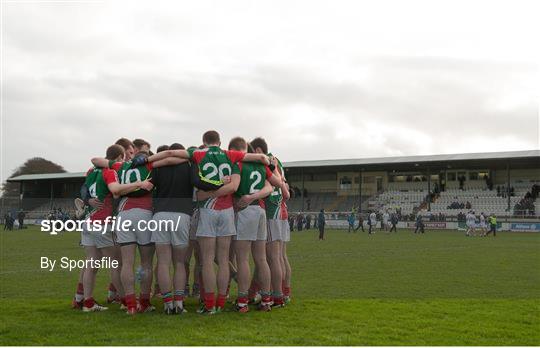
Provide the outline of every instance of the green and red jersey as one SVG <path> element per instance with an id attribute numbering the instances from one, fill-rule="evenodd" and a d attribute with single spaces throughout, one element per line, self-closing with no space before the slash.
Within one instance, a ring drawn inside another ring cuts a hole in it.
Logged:
<path id="1" fill-rule="evenodd" d="M 268 219 L 274 219 L 287 220 L 288 216 L 287 207 L 283 199 L 282 193 L 280 187 L 274 187 L 272 192 L 264 201 L 264 206 L 266 211 L 266 215 Z M 281 175 L 284 176 L 284 169 L 282 163 L 276 158 L 278 164 L 277 168 Z M 274 157 L 270 152 L 267 156 L 271 159 Z"/>
<path id="2" fill-rule="evenodd" d="M 85 181 L 84 184 L 89 192 L 90 198 L 97 198 L 96 189 L 96 182 L 98 175 L 101 175 L 101 168 L 91 167 L 86 173 Z M 86 205 L 85 210 L 84 217 L 88 217 L 93 213 L 95 209 L 89 205 Z"/>
<path id="3" fill-rule="evenodd" d="M 197 149 L 191 148 L 187 150 L 190 158 L 197 165 L 202 176 L 207 180 L 220 182 L 223 177 L 235 174 L 239 174 L 238 166 L 233 165 L 243 160 L 245 155 L 242 151 L 227 150 L 223 150 L 217 146 L 211 146 L 204 149 Z M 215 198 L 211 198 L 198 202 L 198 206 L 218 210 L 230 209 L 233 205 L 233 194 L 228 195 Z"/>
<path id="4" fill-rule="evenodd" d="M 108 188 L 109 184 L 119 181 L 118 176 L 115 170 L 107 168 L 102 169 L 100 168 L 93 168 L 87 172 L 87 176 L 85 180 L 85 183 L 89 189 L 90 196 L 104 203 L 101 209 L 91 211 L 89 217 L 90 221 L 102 221 L 113 214 L 113 197 Z"/>
<path id="5" fill-rule="evenodd" d="M 125 162 L 116 162 L 110 165 L 118 174 L 120 184 L 129 184 L 146 180 L 151 177 L 153 167 L 151 162 L 142 166 L 131 168 L 131 161 Z M 126 195 L 121 200 L 117 211 L 123 211 L 136 208 L 147 210 L 152 210 L 152 193 L 138 188 L 137 190 Z"/>
<path id="6" fill-rule="evenodd" d="M 240 162 L 237 164 L 240 174 L 241 180 L 238 188 L 234 195 L 237 197 L 243 197 L 241 196 L 252 194 L 257 192 L 264 188 L 265 182 L 268 179 L 272 176 L 272 173 L 268 166 L 261 163 Z"/>

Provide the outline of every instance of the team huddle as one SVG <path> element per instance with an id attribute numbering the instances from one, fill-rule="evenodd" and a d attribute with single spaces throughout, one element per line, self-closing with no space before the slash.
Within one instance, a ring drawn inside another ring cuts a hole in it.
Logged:
<path id="1" fill-rule="evenodd" d="M 125 221 L 130 221 L 133 228 L 96 231 L 86 227 L 81 233 L 81 245 L 85 248 L 86 260 L 108 257 L 119 262 L 120 267 L 111 269 L 107 303 L 120 303 L 120 308 L 130 314 L 155 311 L 150 299 L 155 296 L 161 297 L 166 315 L 185 313 L 184 300 L 187 296 L 198 296 L 201 304 L 198 313 L 213 314 L 224 310 L 232 278 L 237 282 L 238 292 L 233 308 L 238 312 L 247 313 L 251 305 L 261 311 L 269 311 L 274 307 L 282 307 L 290 301 L 291 268 L 287 256 L 286 244 L 290 239 L 287 206 L 289 191 L 281 162 L 268 151 L 268 146 L 264 138 L 256 138 L 249 142 L 240 137 L 231 139 L 227 150 L 222 150 L 219 133 L 208 130 L 203 136 L 203 145 L 186 149 L 181 144 L 161 145 L 153 155 L 149 143 L 139 138 L 133 141 L 123 138 L 107 148 L 105 158 L 92 158 L 93 166 L 87 173 L 78 204 L 80 218 L 106 223 L 114 216 Z M 108 309 L 94 301 L 94 288 L 98 269 L 89 267 L 82 270 L 72 306 L 85 312 L 101 311 Z M 155 225 L 166 227 L 153 230 L 140 228 L 140 222 L 175 222 Z M 135 282 L 138 277 L 140 281 L 140 295 L 135 295 Z M 140 266 L 135 273 L 135 263 L 137 250 L 140 257 Z M 253 273 L 250 268 L 250 254 L 255 265 Z M 190 291 L 189 282 L 190 272 L 193 276 L 193 284 Z M 190 263 L 193 257 L 195 263 L 192 271 Z M 154 266 L 154 254 L 158 262 Z"/>

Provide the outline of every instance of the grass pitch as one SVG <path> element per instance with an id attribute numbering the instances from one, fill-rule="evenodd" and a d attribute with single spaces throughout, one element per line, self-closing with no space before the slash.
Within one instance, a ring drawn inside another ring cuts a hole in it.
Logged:
<path id="1" fill-rule="evenodd" d="M 459 231 L 427 231 L 425 235 L 414 235 L 409 229 L 390 235 L 379 232 L 370 236 L 361 232 L 349 234 L 345 231 L 329 230 L 326 241 L 318 241 L 315 231 L 293 232 L 288 256 L 293 267 L 292 305 L 268 313 L 250 312 L 246 314 L 227 312 L 211 317 L 196 315 L 196 300 L 188 299 L 186 306 L 189 312 L 183 316 L 164 316 L 161 311 L 129 317 L 114 305 L 103 313 L 84 313 L 70 309 L 70 302 L 75 289 L 78 273 L 55 269 L 54 273 L 40 269 L 40 256 L 59 259 L 63 256 L 82 259 L 84 251 L 78 246 L 79 236 L 76 232 L 50 236 L 33 227 L 23 231 L 0 232 L 1 253 L 0 276 L 0 345 L 540 345 L 540 233 L 499 233 L 496 238 L 467 238 Z M 107 272 L 99 272 L 95 298 L 104 303 L 108 281 Z M 154 299 L 154 304 L 161 310 L 161 301 Z"/>

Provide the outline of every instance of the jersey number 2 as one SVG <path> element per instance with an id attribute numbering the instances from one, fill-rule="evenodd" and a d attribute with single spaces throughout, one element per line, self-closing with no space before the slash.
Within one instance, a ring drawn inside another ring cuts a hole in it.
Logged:
<path id="1" fill-rule="evenodd" d="M 260 191 L 260 189 L 255 188 L 261 183 L 262 179 L 261 173 L 260 173 L 256 171 L 252 171 L 250 175 L 250 180 L 254 180 L 250 187 L 249 194 L 254 193 Z"/>

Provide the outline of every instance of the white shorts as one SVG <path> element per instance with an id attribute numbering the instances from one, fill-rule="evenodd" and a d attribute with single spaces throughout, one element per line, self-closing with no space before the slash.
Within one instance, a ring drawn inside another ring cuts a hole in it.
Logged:
<path id="1" fill-rule="evenodd" d="M 468 223 L 466 224 L 468 228 L 475 228 L 476 226 L 476 224 L 472 223 Z"/>
<path id="2" fill-rule="evenodd" d="M 199 214 L 199 209 L 195 209 L 191 217 L 191 221 L 189 233 L 189 240 L 192 241 L 196 241 L 197 239 L 196 235 L 197 229 L 200 213 Z"/>
<path id="3" fill-rule="evenodd" d="M 106 233 L 102 234 L 103 230 L 90 231 L 87 227 L 86 223 L 81 226 L 83 230 L 81 233 L 81 245 L 90 247 L 93 246 L 99 249 L 107 247 L 111 247 L 115 245 L 113 239 L 113 234 L 110 226 L 107 226 Z"/>
<path id="4" fill-rule="evenodd" d="M 239 240 L 256 241 L 256 240 L 263 241 L 267 239 L 266 220 L 266 215 L 265 210 L 258 205 L 251 205 L 237 212 L 236 217 L 236 226 L 237 232 L 235 240 Z"/>
<path id="5" fill-rule="evenodd" d="M 290 230 L 290 226 L 287 220 L 282 220 L 283 224 L 283 241 L 285 242 L 289 242 L 290 240 L 291 231 Z"/>
<path id="6" fill-rule="evenodd" d="M 267 240 L 268 242 L 279 241 L 283 241 L 285 236 L 284 225 L 284 220 L 286 223 L 286 220 L 274 219 L 271 219 L 267 220 L 267 229 L 268 233 Z"/>
<path id="7" fill-rule="evenodd" d="M 151 240 L 152 232 L 148 229 L 139 229 L 138 222 L 144 220 L 149 222 L 152 218 L 152 211 L 139 208 L 132 208 L 118 213 L 118 217 L 123 221 L 130 221 L 131 223 L 129 229 L 119 229 L 115 231 L 116 235 L 116 242 L 120 244 L 136 243 L 140 245 L 146 245 L 151 244 Z M 119 223 L 123 225 L 123 222 Z"/>
<path id="8" fill-rule="evenodd" d="M 199 210 L 199 220 L 197 225 L 196 236 L 199 237 L 223 237 L 236 235 L 235 220 L 234 211 L 232 207 L 224 210 L 217 210 L 201 207 Z"/>
<path id="9" fill-rule="evenodd" d="M 189 242 L 189 231 L 191 223 L 191 217 L 187 214 L 175 212 L 159 212 L 153 215 L 153 220 L 157 221 L 158 230 L 152 231 L 151 242 L 158 244 L 166 244 L 176 246 L 187 246 Z"/>

